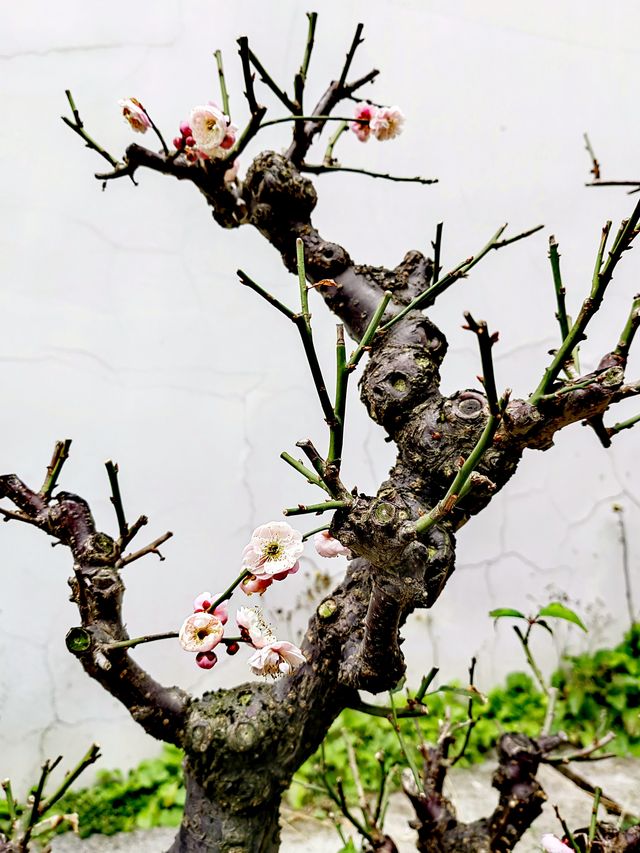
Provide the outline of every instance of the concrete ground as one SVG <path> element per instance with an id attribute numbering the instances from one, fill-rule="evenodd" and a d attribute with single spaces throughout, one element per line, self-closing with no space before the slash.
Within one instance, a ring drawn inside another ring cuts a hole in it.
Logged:
<path id="1" fill-rule="evenodd" d="M 548 832 L 561 833 L 552 806 L 556 803 L 570 827 L 588 825 L 591 808 L 591 798 L 549 767 L 542 767 L 538 778 L 549 797 L 544 812 L 517 847 L 517 853 L 538 853 L 542 834 Z M 175 836 L 175 830 L 156 829 L 108 837 L 95 835 L 83 841 L 71 835 L 60 836 L 53 842 L 53 853 L 165 853 Z M 579 772 L 594 784 L 599 784 L 604 792 L 635 814 L 640 814 L 640 760 L 618 758 L 581 766 Z M 282 853 L 332 853 L 342 846 L 336 832 L 330 822 L 284 808 L 282 815 Z M 449 775 L 449 794 L 457 806 L 459 818 L 468 821 L 489 814 L 495 805 L 497 794 L 491 787 L 492 764 L 488 764 L 468 770 L 455 768 Z M 415 834 L 408 825 L 413 813 L 405 796 L 399 793 L 392 796 L 385 829 L 396 843 L 401 853 L 415 850 Z"/>

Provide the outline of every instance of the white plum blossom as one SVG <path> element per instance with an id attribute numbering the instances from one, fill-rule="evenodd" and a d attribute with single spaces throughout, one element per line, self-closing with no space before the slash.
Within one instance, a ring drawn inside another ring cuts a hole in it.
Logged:
<path id="1" fill-rule="evenodd" d="M 314 545 L 317 552 L 320 556 L 330 558 L 338 556 L 345 556 L 350 557 L 351 553 L 349 549 L 341 544 L 338 539 L 334 538 L 327 529 L 314 534 Z"/>
<path id="2" fill-rule="evenodd" d="M 257 675 L 270 676 L 274 678 L 284 675 L 288 675 L 305 663 L 306 659 L 299 648 L 287 641 L 274 641 L 260 648 L 249 658 L 248 663 L 253 673 Z"/>
<path id="3" fill-rule="evenodd" d="M 547 833 L 542 836 L 541 841 L 543 850 L 547 853 L 566 853 L 567 850 L 571 853 L 571 847 L 565 844 L 553 834 Z"/>
<path id="4" fill-rule="evenodd" d="M 212 614 L 201 612 L 197 612 L 188 617 L 183 624 L 179 633 L 179 642 L 185 651 L 197 653 L 211 651 L 222 639 L 224 632 L 223 623 L 218 617 Z"/>
<path id="5" fill-rule="evenodd" d="M 370 123 L 371 131 L 379 141 L 385 141 L 394 138 L 399 135 L 402 131 L 405 120 L 405 116 L 397 106 L 391 107 L 382 107 L 377 110 Z"/>
<path id="6" fill-rule="evenodd" d="M 242 607 L 237 611 L 236 618 L 243 639 L 251 643 L 255 648 L 259 649 L 276 640 L 271 628 L 264 619 L 259 608 L 252 608 Z"/>
<path id="7" fill-rule="evenodd" d="M 205 591 L 199 595 L 194 599 L 193 606 L 194 612 L 199 612 L 208 611 L 211 605 L 220 597 L 220 593 L 213 594 L 209 591 Z M 213 615 L 219 618 L 223 625 L 228 621 L 228 605 L 226 601 L 222 601 L 213 611 Z"/>
<path id="8" fill-rule="evenodd" d="M 256 578 L 260 580 L 279 580 L 298 570 L 298 560 L 304 549 L 302 534 L 285 522 L 270 522 L 255 529 L 248 544 L 245 548 L 243 554 L 243 568 Z"/>
<path id="9" fill-rule="evenodd" d="M 205 159 L 215 159 L 224 156 L 227 150 L 232 147 L 236 139 L 237 127 L 229 122 L 229 118 L 214 103 L 196 107 L 192 110 L 188 124 L 194 142 L 199 154 Z"/>
<path id="10" fill-rule="evenodd" d="M 124 118 L 135 132 L 144 133 L 152 126 L 149 118 L 142 104 L 135 98 L 124 99 L 119 101 L 119 105 L 122 109 Z"/>

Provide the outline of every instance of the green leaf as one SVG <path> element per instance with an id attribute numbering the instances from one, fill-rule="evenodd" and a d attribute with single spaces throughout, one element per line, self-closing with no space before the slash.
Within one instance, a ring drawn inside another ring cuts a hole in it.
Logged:
<path id="1" fill-rule="evenodd" d="M 546 616 L 555 618 L 559 618 L 572 623 L 580 627 L 583 631 L 587 632 L 587 629 L 577 614 L 572 610 L 560 602 L 551 602 L 539 611 L 538 616 Z"/>
<path id="2" fill-rule="evenodd" d="M 357 853 L 357 849 L 354 843 L 352 838 L 349 839 L 346 844 L 339 849 L 338 853 Z"/>
<path id="3" fill-rule="evenodd" d="M 483 704 L 487 703 L 487 698 L 475 688 L 466 688 L 448 685 L 443 685 L 426 695 L 430 696 L 436 693 L 442 692 L 443 693 L 449 693 L 462 696 L 479 701 Z"/>
<path id="4" fill-rule="evenodd" d="M 489 612 L 489 616 L 496 620 L 504 617 L 521 618 L 526 620 L 528 618 L 520 611 L 515 609 L 509 608 L 499 608 L 493 610 Z"/>

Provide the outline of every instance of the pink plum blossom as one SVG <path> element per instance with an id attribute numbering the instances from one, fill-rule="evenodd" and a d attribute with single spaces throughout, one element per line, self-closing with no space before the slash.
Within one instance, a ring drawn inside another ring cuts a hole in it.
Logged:
<path id="1" fill-rule="evenodd" d="M 375 116 L 377 111 L 374 106 L 365 102 L 361 102 L 356 105 L 354 112 L 355 121 L 350 124 L 350 128 L 361 142 L 367 142 L 371 133 L 371 122 Z"/>
<path id="2" fill-rule="evenodd" d="M 252 608 L 242 607 L 237 612 L 236 617 L 236 621 L 240 629 L 241 635 L 243 639 L 251 643 L 252 646 L 259 649 L 276 640 L 271 628 L 265 621 L 259 608 Z"/>
<path id="3" fill-rule="evenodd" d="M 151 127 L 151 122 L 142 104 L 135 98 L 124 99 L 119 101 L 119 105 L 122 109 L 124 118 L 135 132 L 144 133 Z"/>
<path id="4" fill-rule="evenodd" d="M 297 571 L 297 562 L 304 549 L 302 534 L 285 522 L 270 522 L 255 529 L 248 544 L 243 551 L 243 568 L 260 580 L 270 580 Z"/>
<path id="5" fill-rule="evenodd" d="M 566 853 L 566 851 L 571 851 L 571 847 L 565 844 L 554 835 L 549 833 L 542 835 L 541 841 L 543 850 L 547 853 Z"/>
<path id="6" fill-rule="evenodd" d="M 203 669 L 207 670 L 213 668 L 217 662 L 217 657 L 215 653 L 211 651 L 204 651 L 196 653 L 196 664 Z"/>
<path id="7" fill-rule="evenodd" d="M 190 652 L 207 652 L 212 650 L 222 639 L 224 632 L 224 628 L 220 619 L 211 613 L 197 612 L 188 617 L 183 624 L 179 633 L 179 641 L 183 649 Z"/>
<path id="8" fill-rule="evenodd" d="M 253 673 L 257 675 L 270 676 L 275 678 L 281 675 L 288 675 L 307 661 L 300 649 L 290 642 L 276 640 L 260 648 L 249 658 L 248 663 Z"/>
<path id="9" fill-rule="evenodd" d="M 377 110 L 375 116 L 371 119 L 370 128 L 376 138 L 380 141 L 384 141 L 395 138 L 402 132 L 405 116 L 397 106 L 391 107 L 382 107 Z"/>
<path id="10" fill-rule="evenodd" d="M 320 556 L 331 558 L 338 556 L 345 556 L 350 557 L 351 553 L 349 549 L 341 544 L 338 539 L 334 538 L 327 529 L 314 534 L 314 545 L 317 552 Z"/>
<path id="11" fill-rule="evenodd" d="M 252 574 L 250 574 L 244 578 L 240 585 L 242 590 L 248 595 L 255 593 L 262 595 L 267 588 L 273 584 L 273 578 L 264 579 L 258 578 Z"/>
<path id="12" fill-rule="evenodd" d="M 220 597 L 220 593 L 212 594 L 207 590 L 196 597 L 193 603 L 194 612 L 199 612 L 208 611 L 212 604 Z M 226 601 L 222 601 L 215 609 L 212 613 L 221 621 L 224 626 L 228 620 L 228 605 Z"/>

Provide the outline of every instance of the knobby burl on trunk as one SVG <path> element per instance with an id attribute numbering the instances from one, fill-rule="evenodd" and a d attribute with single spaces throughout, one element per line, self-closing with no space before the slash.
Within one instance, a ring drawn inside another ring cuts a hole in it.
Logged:
<path id="1" fill-rule="evenodd" d="M 302 646 L 307 665 L 272 683 L 251 683 L 197 697 L 156 683 L 119 644 L 129 640 L 121 612 L 124 589 L 121 570 L 131 559 L 125 549 L 144 520 L 130 528 L 122 524 L 119 539 L 97 531 L 87 501 L 66 491 L 51 495 L 60 465 L 39 492 L 29 488 L 14 475 L 0 476 L 0 496 L 13 501 L 17 511 L 2 510 L 4 516 L 33 524 L 69 547 L 75 561 L 70 593 L 79 610 L 82 627 L 71 631 L 67 643 L 89 675 L 120 700 L 149 734 L 184 748 L 187 797 L 184 819 L 171 853 L 276 851 L 279 845 L 278 806 L 295 771 L 316 749 L 342 708 L 358 704 L 358 690 L 382 691 L 395 686 L 405 669 L 399 632 L 411 611 L 434 605 L 455 567 L 455 534 L 512 477 L 525 448 L 548 449 L 557 430 L 586 419 L 606 444 L 617 428 L 605 429 L 601 417 L 611 404 L 640 392 L 640 385 L 626 382 L 624 374 L 629 345 L 638 323 L 637 303 L 621 339 L 593 373 L 579 377 L 570 372 L 572 351 L 599 305 L 619 258 L 636 235 L 640 205 L 622 227 L 605 261 L 600 252 L 600 280 L 586 301 L 567 341 L 532 398 L 505 402 L 499 412 L 485 380 L 486 393 L 468 388 L 447 397 L 440 392 L 440 366 L 448 348 L 445 336 L 421 310 L 490 251 L 520 238 L 499 241 L 503 228 L 482 251 L 446 275 L 420 252 L 410 251 L 394 270 L 355 263 L 342 245 L 323 239 L 311 222 L 317 191 L 304 173 L 338 169 L 334 160 L 318 168 L 304 162 L 311 143 L 326 122 L 296 120 L 292 143 L 286 154 L 264 151 L 254 158 L 244 180 L 225 181 L 225 171 L 259 129 L 265 110 L 255 99 L 248 44 L 240 40 L 251 120 L 236 146 L 224 162 L 189 163 L 178 152 L 158 153 L 133 144 L 105 180 L 135 175 L 144 167 L 193 183 L 201 191 L 217 222 L 226 228 L 252 224 L 281 254 L 287 270 L 296 269 L 296 238 L 303 240 L 307 279 L 357 342 L 362 338 L 386 292 L 392 296 L 369 350 L 369 359 L 359 387 L 370 417 L 383 426 L 398 450 L 396 463 L 375 496 L 352 493 L 332 517 L 331 530 L 355 555 L 342 582 L 322 601 L 311 618 Z M 340 78 L 331 84 L 312 115 L 326 115 L 378 72 L 350 84 L 345 81 L 361 31 L 359 27 Z M 463 462 L 477 449 L 491 419 L 495 428 L 462 494 L 449 493 Z M 486 356 L 487 330 L 468 318 Z M 508 826 L 518 808 L 512 796 L 501 816 Z M 76 122 L 69 126 L 88 139 L 69 95 Z M 445 829 L 440 850 L 454 849 Z M 560 368 L 569 370 L 567 382 L 559 378 Z M 302 116 L 301 91 L 295 104 Z M 89 146 L 107 156 L 91 139 Z"/>

